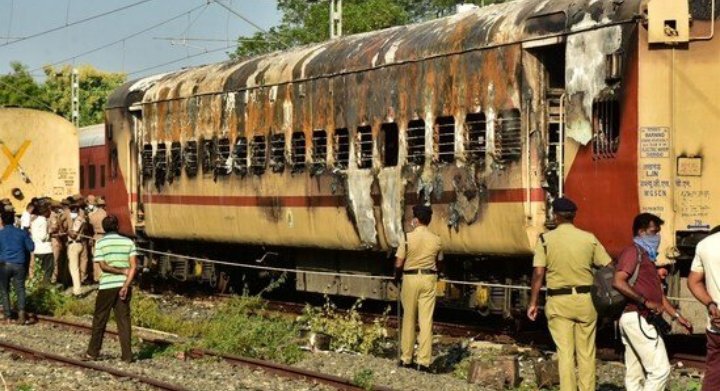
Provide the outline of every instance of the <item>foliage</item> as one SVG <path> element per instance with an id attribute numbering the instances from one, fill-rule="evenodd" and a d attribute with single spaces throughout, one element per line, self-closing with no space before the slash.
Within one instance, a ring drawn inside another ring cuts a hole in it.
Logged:
<path id="1" fill-rule="evenodd" d="M 261 299 L 255 296 L 251 297 L 240 296 L 232 298 L 219 309 L 210 321 L 201 342 L 204 347 L 222 352 L 290 364 L 299 361 L 303 354 L 297 343 L 298 328 L 294 323 L 276 315 L 265 313 Z"/>
<path id="2" fill-rule="evenodd" d="M 195 338 L 199 337 L 207 326 L 207 321 L 187 320 L 173 314 L 164 312 L 161 310 L 157 300 L 145 295 L 139 294 L 135 294 L 131 301 L 131 321 L 133 325 L 162 331 L 189 338 Z"/>
<path id="3" fill-rule="evenodd" d="M 358 370 L 354 375 L 352 380 L 352 384 L 362 388 L 369 391 L 373 389 L 374 379 L 374 371 L 367 369 Z"/>
<path id="4" fill-rule="evenodd" d="M 305 328 L 317 333 L 324 333 L 332 337 L 331 349 L 339 351 L 350 351 L 365 354 L 379 352 L 381 343 L 387 338 L 386 324 L 390 308 L 388 307 L 382 315 L 374 320 L 371 326 L 366 326 L 362 320 L 359 310 L 362 306 L 362 299 L 358 299 L 348 311 L 339 311 L 335 305 L 325 295 L 325 303 L 322 308 L 306 306 L 302 315 L 299 319 L 299 323 Z"/>
<path id="5" fill-rule="evenodd" d="M 43 70 L 45 78 L 44 82 L 39 82 L 34 79 L 28 67 L 18 62 L 11 62 L 12 71 L 8 74 L 0 76 L 0 106 L 20 107 L 51 111 L 68 119 L 71 119 L 71 79 L 72 67 L 68 65 L 58 68 L 51 66 L 46 66 Z M 81 127 L 104 122 L 104 109 L 110 92 L 122 84 L 126 78 L 126 74 L 103 72 L 88 65 L 78 67 L 79 78 L 80 120 Z"/>
<path id="6" fill-rule="evenodd" d="M 231 57 L 243 57 L 257 55 L 305 44 L 321 42 L 329 39 L 329 4 L 327 0 L 311 2 L 304 0 L 278 0 L 278 9 L 282 14 L 281 23 L 265 32 L 259 32 L 249 37 L 241 37 L 237 40 L 239 45 Z M 343 34 L 348 35 L 372 31 L 429 19 L 453 12 L 457 0 L 344 0 L 343 5 Z M 498 3 L 506 0 L 472 0 L 465 3 L 485 4 Z"/>

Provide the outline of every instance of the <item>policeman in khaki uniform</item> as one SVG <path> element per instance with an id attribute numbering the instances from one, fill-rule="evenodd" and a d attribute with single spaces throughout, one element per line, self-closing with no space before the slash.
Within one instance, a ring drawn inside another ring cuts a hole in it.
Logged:
<path id="1" fill-rule="evenodd" d="M 418 370 L 429 372 L 432 353 L 432 322 L 436 299 L 436 291 L 438 271 L 438 263 L 442 261 L 441 242 L 440 237 L 431 232 L 427 227 L 432 217 L 432 208 L 422 205 L 415 205 L 413 209 L 413 216 L 412 225 L 415 229 L 406 235 L 406 242 L 400 245 L 396 255 L 395 272 L 396 281 L 402 280 L 401 300 L 405 315 L 402 320 L 401 341 L 401 349 L 402 353 L 399 365 L 403 367 L 411 367 L 413 360 L 413 350 L 416 339 L 416 318 L 419 324 L 419 330 L 417 360 Z"/>
<path id="2" fill-rule="evenodd" d="M 545 310 L 550 332 L 557 348 L 561 391 L 588 391 L 595 390 L 596 376 L 595 341 L 597 314 L 592 301 L 591 292 L 593 284 L 592 266 L 602 267 L 610 263 L 611 259 L 602 245 L 593 234 L 578 229 L 572 224 L 578 207 L 568 198 L 557 198 L 552 204 L 557 228 L 541 236 L 535 250 L 531 298 L 527 314 L 533 322 L 537 317 L 539 293 L 545 277 L 548 295 Z M 575 372 L 575 362 L 576 358 L 578 370 L 577 378 Z"/>
<path id="3" fill-rule="evenodd" d="M 103 219 L 108 216 L 108 215 L 105 209 L 106 205 L 105 199 L 101 197 L 96 199 L 95 203 L 95 207 L 93 211 L 89 213 L 88 218 L 93 233 L 92 248 L 91 254 L 95 255 L 95 246 L 98 240 L 100 240 L 105 234 L 102 224 Z M 98 262 L 93 262 L 93 278 L 96 283 L 100 281 L 101 270 Z"/>

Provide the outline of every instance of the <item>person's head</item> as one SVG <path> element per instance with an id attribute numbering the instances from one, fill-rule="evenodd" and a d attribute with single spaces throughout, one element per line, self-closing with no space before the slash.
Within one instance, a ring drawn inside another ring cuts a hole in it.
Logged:
<path id="1" fill-rule="evenodd" d="M 31 202 L 28 203 L 26 207 L 26 211 L 29 213 L 32 213 L 35 208 L 35 203 L 31 201 Z"/>
<path id="2" fill-rule="evenodd" d="M 113 215 L 108 215 L 102 220 L 102 224 L 103 230 L 107 233 L 113 232 L 117 232 L 119 228 L 119 223 L 117 217 Z"/>
<path id="3" fill-rule="evenodd" d="M 51 212 L 50 206 L 46 203 L 41 203 L 37 208 L 37 215 L 46 217 L 46 218 L 50 216 Z"/>
<path id="4" fill-rule="evenodd" d="M 641 213 L 634 218 L 633 225 L 633 236 L 639 237 L 646 236 L 652 236 L 657 235 L 661 230 L 661 226 L 665 223 L 662 219 L 656 215 L 649 213 Z"/>
<path id="5" fill-rule="evenodd" d="M 568 223 L 572 223 L 576 215 L 577 210 L 577 206 L 573 201 L 568 198 L 563 197 L 559 197 L 552 201 L 553 215 L 555 216 L 555 220 L 557 224 Z"/>
<path id="6" fill-rule="evenodd" d="M 432 217 L 432 211 L 431 207 L 419 204 L 413 207 L 413 215 L 414 225 L 419 224 L 426 226 L 430 224 Z"/>
<path id="7" fill-rule="evenodd" d="M 12 226 L 15 222 L 15 217 L 14 213 L 3 211 L 1 214 L 2 225 L 5 226 Z"/>

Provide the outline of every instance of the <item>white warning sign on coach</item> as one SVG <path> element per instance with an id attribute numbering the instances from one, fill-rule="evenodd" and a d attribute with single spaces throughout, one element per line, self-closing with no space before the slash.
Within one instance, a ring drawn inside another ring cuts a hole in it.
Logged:
<path id="1" fill-rule="evenodd" d="M 669 128 L 665 127 L 644 127 L 640 129 L 639 139 L 640 154 L 642 158 L 665 158 L 669 157 L 669 147 L 670 143 L 669 136 Z"/>

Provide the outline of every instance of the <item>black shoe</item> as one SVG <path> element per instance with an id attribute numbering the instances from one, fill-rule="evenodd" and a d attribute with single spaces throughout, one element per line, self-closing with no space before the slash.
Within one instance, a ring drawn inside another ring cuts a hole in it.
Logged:
<path id="1" fill-rule="evenodd" d="M 414 366 L 412 362 L 410 363 L 406 363 L 401 360 L 399 360 L 397 364 L 398 367 L 405 368 L 410 368 L 408 369 L 414 368 Z"/>
<path id="2" fill-rule="evenodd" d="M 418 364 L 416 369 L 421 372 L 429 373 L 433 373 L 429 366 L 419 365 Z"/>

